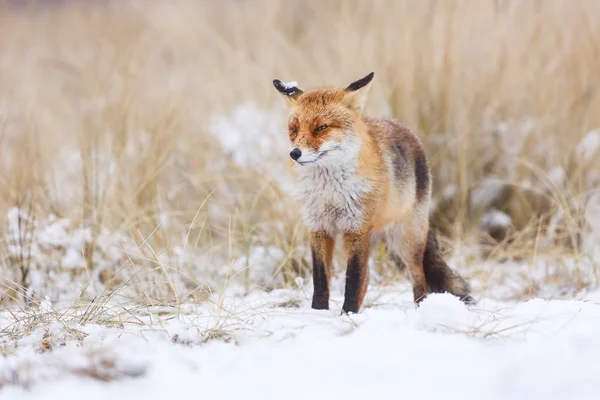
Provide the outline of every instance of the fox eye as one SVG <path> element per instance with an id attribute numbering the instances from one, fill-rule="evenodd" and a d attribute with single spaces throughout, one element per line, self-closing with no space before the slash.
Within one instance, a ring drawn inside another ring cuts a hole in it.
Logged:
<path id="1" fill-rule="evenodd" d="M 322 125 L 318 127 L 314 130 L 314 133 L 318 133 L 322 131 L 323 131 L 328 128 L 328 125 L 324 124 L 326 125 Z"/>
<path id="2" fill-rule="evenodd" d="M 289 129 L 291 134 L 295 134 L 297 133 L 297 129 L 294 127 L 292 127 Z"/>

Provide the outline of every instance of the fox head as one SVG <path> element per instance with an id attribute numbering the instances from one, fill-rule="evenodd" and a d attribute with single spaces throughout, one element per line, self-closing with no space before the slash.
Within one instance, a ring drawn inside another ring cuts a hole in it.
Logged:
<path id="1" fill-rule="evenodd" d="M 299 165 L 321 165 L 338 163 L 342 160 L 356 157 L 360 149 L 360 131 L 362 124 L 362 113 L 370 84 L 374 76 L 374 72 L 348 85 L 345 89 L 335 88 L 316 89 L 304 91 L 296 87 L 296 83 L 286 84 L 278 80 L 273 81 L 274 86 L 287 100 L 290 106 L 290 112 L 288 120 L 288 131 L 292 149 L 289 156 Z"/>

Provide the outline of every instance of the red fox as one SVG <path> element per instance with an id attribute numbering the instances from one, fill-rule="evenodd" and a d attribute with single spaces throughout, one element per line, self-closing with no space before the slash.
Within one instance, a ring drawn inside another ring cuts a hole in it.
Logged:
<path id="1" fill-rule="evenodd" d="M 290 155 L 297 179 L 295 185 L 298 197 L 302 204 L 303 217 L 310 230 L 314 288 L 312 309 L 329 309 L 329 287 L 335 238 L 339 234 L 343 235 L 344 248 L 348 257 L 343 312 L 359 312 L 367 289 L 368 277 L 368 260 L 371 246 L 383 239 L 393 259 L 401 267 L 406 264 L 412 281 L 414 301 L 418 303 L 430 292 L 450 292 L 468 303 L 473 302 L 468 283 L 445 263 L 440 254 L 435 235 L 429 228 L 429 206 L 431 195 L 431 176 L 422 142 L 412 131 L 392 119 L 364 117 L 363 113 L 366 97 L 374 72 L 344 88 L 328 88 L 303 91 L 294 84 L 286 84 L 277 79 L 273 81 L 275 88 L 287 99 L 290 106 L 288 128 L 292 149 Z"/>

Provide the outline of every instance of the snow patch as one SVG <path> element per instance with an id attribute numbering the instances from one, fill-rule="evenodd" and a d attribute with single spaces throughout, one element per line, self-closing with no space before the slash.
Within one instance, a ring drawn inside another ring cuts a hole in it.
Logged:
<path id="1" fill-rule="evenodd" d="M 288 167 L 286 163 L 290 147 L 288 136 L 284 129 L 285 124 L 283 114 L 278 111 L 263 111 L 253 104 L 249 103 L 236 107 L 230 115 L 225 115 L 214 118 L 210 127 L 210 131 L 219 141 L 225 153 L 230 155 L 234 163 L 240 167 L 253 169 L 277 184 L 282 191 L 287 194 L 292 193 L 292 185 L 287 176 Z"/>
<path id="2" fill-rule="evenodd" d="M 505 228 L 510 226 L 512 222 L 511 217 L 507 214 L 501 211 L 496 209 L 492 209 L 484 214 L 481 221 L 482 226 L 489 227 L 501 227 Z"/>
<path id="3" fill-rule="evenodd" d="M 554 167 L 548 174 L 548 178 L 551 184 L 555 186 L 556 187 L 561 187 L 564 185 L 566 177 L 566 173 L 564 169 L 561 167 Z"/>
<path id="4" fill-rule="evenodd" d="M 458 186 L 455 184 L 447 184 L 442 191 L 442 197 L 445 199 L 451 199 L 455 196 L 458 191 Z"/>
<path id="5" fill-rule="evenodd" d="M 247 276 L 249 282 L 264 287 L 270 287 L 282 283 L 282 277 L 278 270 L 282 262 L 286 259 L 286 255 L 284 251 L 274 246 L 262 247 L 264 246 L 256 246 L 251 249 L 249 255 L 243 257 L 235 261 L 232 269 L 241 276 Z"/>
<path id="6" fill-rule="evenodd" d="M 587 160 L 592 157 L 595 152 L 600 148 L 600 129 L 596 129 L 591 131 L 587 133 L 577 145 L 575 151 L 578 158 L 585 160 Z"/>
<path id="7" fill-rule="evenodd" d="M 291 82 L 281 82 L 284 88 L 286 89 L 297 88 L 298 82 L 294 81 L 289 81 Z"/>

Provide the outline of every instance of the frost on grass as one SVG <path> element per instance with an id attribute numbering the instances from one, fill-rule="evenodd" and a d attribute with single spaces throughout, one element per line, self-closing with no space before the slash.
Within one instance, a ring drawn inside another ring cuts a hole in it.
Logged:
<path id="1" fill-rule="evenodd" d="M 27 287 L 29 296 L 35 293 L 60 299 L 68 291 L 69 296 L 74 295 L 73 291 L 68 289 L 71 284 L 73 271 L 81 271 L 86 269 L 86 262 L 84 258 L 86 247 L 93 239 L 89 228 L 82 226 L 73 226 L 71 219 L 59 219 L 52 215 L 46 220 L 38 220 L 24 210 L 17 208 L 13 208 L 8 213 L 8 227 L 4 239 L 9 254 L 8 263 L 18 263 L 29 270 L 26 282 L 22 282 L 23 277 L 19 275 L 17 267 L 8 270 L 14 274 L 13 280 Z M 124 252 L 117 250 L 130 243 L 126 238 L 104 230 L 100 234 L 98 238 L 98 248 L 94 259 L 95 271 L 87 271 L 99 275 L 107 268 L 124 262 L 125 258 Z M 94 290 L 93 284 L 88 290 Z"/>
<path id="2" fill-rule="evenodd" d="M 242 276 L 246 276 L 248 283 L 264 288 L 279 286 L 282 282 L 282 277 L 277 268 L 282 265 L 286 258 L 286 254 L 280 249 L 274 246 L 265 247 L 261 246 L 256 246 L 251 249 L 248 255 L 242 257 L 235 261 L 233 265 L 233 270 L 238 274 Z"/>
<path id="3" fill-rule="evenodd" d="M 287 163 L 289 148 L 289 140 L 285 129 L 284 114 L 275 109 L 269 110 L 263 110 L 251 103 L 238 106 L 230 114 L 213 118 L 210 128 L 210 132 L 219 142 L 225 153 L 229 155 L 238 167 L 255 171 L 261 174 L 264 180 L 274 182 L 283 193 L 289 196 L 292 192 L 288 172 L 289 167 Z M 275 203 L 273 207 L 279 207 Z"/>
<path id="4" fill-rule="evenodd" d="M 218 139 L 224 151 L 231 156 L 233 160 L 238 166 L 256 169 L 277 177 L 282 172 L 281 168 L 286 166 L 283 162 L 287 155 L 288 139 L 283 127 L 283 121 L 281 113 L 263 111 L 253 104 L 244 104 L 234 109 L 231 114 L 214 118 L 209 129 L 213 136 Z"/>
<path id="5" fill-rule="evenodd" d="M 93 235 L 89 227 L 66 218 L 59 218 L 53 215 L 44 219 L 31 217 L 26 210 L 14 208 L 8 212 L 6 228 L 0 231 L 4 233 L 2 242 L 5 246 L 7 255 L 3 261 L 4 272 L 0 289 L 0 299 L 9 298 L 18 301 L 23 294 L 29 299 L 37 301 L 49 297 L 55 301 L 60 300 L 68 301 L 92 299 L 98 296 L 107 296 L 117 292 L 124 297 L 159 296 L 167 289 L 183 293 L 197 293 L 199 287 L 215 285 L 214 278 L 228 273 L 227 268 L 218 270 L 212 268 L 213 263 L 188 245 L 184 235 L 179 243 L 175 242 L 169 254 L 163 251 L 156 252 L 148 246 L 141 246 L 127 234 L 102 228 Z M 28 271 L 24 278 L 21 266 Z M 225 262 L 218 262 L 219 268 Z M 189 271 L 188 266 L 194 270 Z"/>

